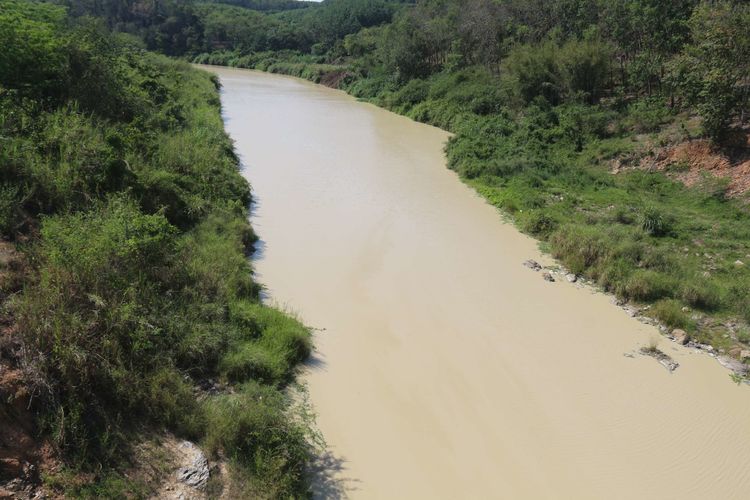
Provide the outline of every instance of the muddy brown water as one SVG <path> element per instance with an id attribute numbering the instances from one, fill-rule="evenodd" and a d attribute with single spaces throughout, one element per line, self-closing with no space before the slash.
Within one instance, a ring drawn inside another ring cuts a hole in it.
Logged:
<path id="1" fill-rule="evenodd" d="M 264 244 L 253 265 L 273 301 L 296 312 L 305 323 L 315 328 L 316 352 L 304 375 L 320 429 L 329 445 L 328 469 L 316 479 L 318 497 L 384 498 L 685 499 L 750 498 L 750 388 L 732 383 L 726 370 L 709 356 L 662 339 L 659 346 L 681 364 L 672 375 L 651 357 L 626 357 L 659 333 L 629 316 L 603 295 L 560 280 L 550 284 L 521 263 L 530 258 L 549 264 L 533 240 L 521 234 L 446 168 L 442 149 L 448 133 L 357 101 L 344 93 L 291 78 L 243 70 L 210 68 L 221 77 L 225 123 L 241 156 L 257 202 L 251 219 Z"/>

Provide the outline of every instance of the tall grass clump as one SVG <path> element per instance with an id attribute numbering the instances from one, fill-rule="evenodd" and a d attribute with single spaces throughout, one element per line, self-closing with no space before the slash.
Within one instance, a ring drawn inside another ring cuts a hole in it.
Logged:
<path id="1" fill-rule="evenodd" d="M 690 319 L 689 315 L 682 311 L 682 305 L 678 300 L 671 299 L 657 301 L 651 309 L 651 313 L 654 317 L 667 326 L 673 328 L 678 328 L 689 331 L 694 330 L 696 325 L 694 321 Z"/>

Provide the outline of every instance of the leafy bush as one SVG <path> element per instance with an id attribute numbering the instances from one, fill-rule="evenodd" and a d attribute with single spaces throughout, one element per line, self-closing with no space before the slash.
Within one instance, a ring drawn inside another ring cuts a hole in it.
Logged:
<path id="1" fill-rule="evenodd" d="M 236 301 L 230 308 L 231 321 L 238 327 L 241 333 L 225 356 L 220 360 L 219 371 L 231 380 L 240 382 L 253 379 L 268 383 L 282 383 L 289 380 L 296 365 L 308 356 L 311 350 L 309 332 L 303 325 L 282 312 L 247 301 Z"/>
<path id="2" fill-rule="evenodd" d="M 546 236 L 557 227 L 557 221 L 543 211 L 536 210 L 525 214 L 520 220 L 521 228 L 527 233 L 538 236 Z"/>
<path id="3" fill-rule="evenodd" d="M 427 96 L 429 86 L 427 82 L 417 79 L 411 80 L 398 91 L 390 95 L 386 102 L 389 107 L 407 109 L 423 101 Z"/>
<path id="4" fill-rule="evenodd" d="M 19 328 L 29 349 L 27 363 L 36 368 L 47 382 L 50 391 L 44 396 L 55 416 L 49 425 L 56 430 L 58 442 L 84 458 L 109 455 L 112 437 L 107 429 L 118 429 L 122 413 L 137 413 L 160 403 L 149 399 L 147 380 L 156 367 L 170 367 L 169 352 L 174 341 L 163 329 L 158 317 L 163 306 L 175 245 L 176 232 L 161 215 L 142 215 L 131 202 L 115 199 L 97 210 L 75 215 L 50 217 L 43 221 L 38 251 L 39 281 L 25 291 L 17 306 Z"/>
<path id="5" fill-rule="evenodd" d="M 305 466 L 310 456 L 306 427 L 303 422 L 296 422 L 287 417 L 288 402 L 285 396 L 271 388 L 254 383 L 247 383 L 240 387 L 238 393 L 216 396 L 205 402 L 207 435 L 204 442 L 210 453 L 221 453 L 232 459 L 247 480 L 243 496 L 255 498 L 300 498 L 308 495 L 304 483 Z"/>

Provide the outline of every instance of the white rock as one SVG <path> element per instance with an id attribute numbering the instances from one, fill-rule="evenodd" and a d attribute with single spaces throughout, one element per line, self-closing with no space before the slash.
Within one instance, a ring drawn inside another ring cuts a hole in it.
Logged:
<path id="1" fill-rule="evenodd" d="M 202 489 L 206 484 L 210 476 L 208 461 L 204 453 L 195 445 L 188 441 L 183 441 L 179 446 L 188 455 L 189 465 L 182 467 L 177 470 L 177 479 L 181 482 L 193 488 Z"/>

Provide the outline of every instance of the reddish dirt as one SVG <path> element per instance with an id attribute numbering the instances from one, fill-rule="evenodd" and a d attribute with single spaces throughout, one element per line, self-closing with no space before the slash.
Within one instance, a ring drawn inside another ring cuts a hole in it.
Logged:
<path id="1" fill-rule="evenodd" d="M 321 77 L 320 84 L 329 87 L 339 89 L 342 83 L 347 77 L 351 76 L 349 72 L 344 70 L 336 71 L 329 72 L 325 74 Z"/>
<path id="2" fill-rule="evenodd" d="M 35 497 L 41 485 L 41 473 L 55 471 L 59 466 L 54 446 L 47 440 L 39 437 L 32 414 L 29 410 L 31 395 L 21 370 L 12 367 L 4 360 L 0 360 L 0 498 L 13 498 L 22 499 Z"/>
<path id="3" fill-rule="evenodd" d="M 19 499 L 34 498 L 40 493 L 41 472 L 53 471 L 59 467 L 54 446 L 47 440 L 39 437 L 30 408 L 32 400 L 30 385 L 17 364 L 18 354 L 21 345 L 13 317 L 5 313 L 0 315 L 0 499 L 9 498 Z M 15 246 L 5 241 L 0 241 L 0 310 L 10 295 L 19 290 L 24 278 L 25 268 L 22 255 L 15 250 Z"/>
<path id="4" fill-rule="evenodd" d="M 745 136 L 732 147 L 720 148 L 713 147 L 708 140 L 702 139 L 692 140 L 663 148 L 654 155 L 646 157 L 641 161 L 639 167 L 643 169 L 664 171 L 671 177 L 689 186 L 694 186 L 704 181 L 707 176 L 727 179 L 726 196 L 731 197 L 741 197 L 750 191 L 750 136 Z"/>

